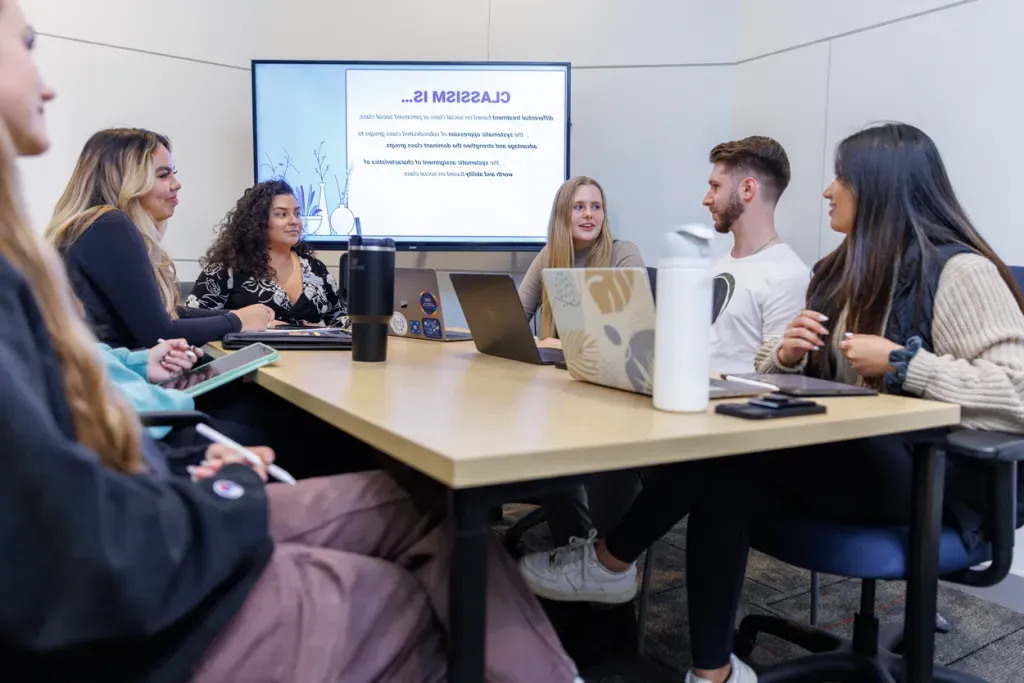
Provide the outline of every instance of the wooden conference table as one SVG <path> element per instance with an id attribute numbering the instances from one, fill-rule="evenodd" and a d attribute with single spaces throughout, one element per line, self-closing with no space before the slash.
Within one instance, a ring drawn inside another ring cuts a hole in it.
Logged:
<path id="1" fill-rule="evenodd" d="M 484 679 L 485 551 L 489 533 L 488 511 L 492 506 L 566 488 L 588 473 L 627 469 L 950 426 L 959 423 L 959 406 L 893 396 L 822 398 L 827 414 L 765 421 L 747 421 L 715 414 L 712 409 L 700 414 L 672 414 L 653 410 L 651 398 L 572 380 L 567 371 L 480 355 L 471 342 L 441 343 L 391 337 L 386 363 L 353 363 L 349 351 L 282 351 L 280 361 L 257 372 L 259 385 L 447 487 L 455 530 L 451 575 L 449 681 L 481 683 Z M 915 459 L 914 524 L 911 535 L 911 575 L 917 579 L 908 585 L 907 611 L 928 610 L 934 625 L 938 547 L 935 476 L 942 458 L 932 448 Z M 914 619 L 907 623 L 907 679 L 914 682 L 932 681 L 933 630 L 915 627 Z M 211 356 L 225 353 L 214 344 Z"/>

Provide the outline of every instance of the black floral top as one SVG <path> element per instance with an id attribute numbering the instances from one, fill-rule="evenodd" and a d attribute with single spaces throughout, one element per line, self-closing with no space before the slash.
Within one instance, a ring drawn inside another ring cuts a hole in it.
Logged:
<path id="1" fill-rule="evenodd" d="M 221 309 L 236 310 L 254 304 L 263 304 L 273 309 L 277 320 L 294 325 L 322 323 L 326 325 L 348 329 L 350 325 L 345 304 L 340 300 L 338 283 L 321 260 L 312 257 L 300 256 L 303 284 L 303 292 L 293 305 L 283 288 L 271 279 L 257 280 L 251 275 L 233 273 L 231 269 L 224 265 L 212 264 L 202 271 L 185 303 L 187 307 L 206 309 Z"/>

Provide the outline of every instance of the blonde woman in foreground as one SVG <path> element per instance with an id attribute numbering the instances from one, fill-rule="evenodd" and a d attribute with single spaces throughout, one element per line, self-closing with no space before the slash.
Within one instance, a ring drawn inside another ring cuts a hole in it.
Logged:
<path id="1" fill-rule="evenodd" d="M 265 486 L 266 465 L 253 468 L 219 445 L 211 446 L 193 481 L 169 476 L 163 452 L 141 431 L 136 414 L 114 393 L 99 358 L 95 340 L 78 316 L 59 259 L 26 225 L 13 164 L 14 153 L 41 154 L 48 146 L 42 109 L 53 94 L 42 83 L 30 56 L 35 34 L 26 23 L 17 0 L 0 0 L 0 279 L 0 454 L 5 466 L 0 482 L 0 543 L 18 553 L 0 575 L 0 665 L 6 682 L 21 683 L 75 679 L 110 683 L 259 681 L 265 683 L 323 683 L 379 681 L 440 682 L 446 677 L 445 635 L 450 542 L 440 507 L 420 507 L 385 474 L 352 475 Z M 491 546 L 487 603 L 487 674 L 490 681 L 575 681 L 577 671 L 512 564 L 494 542 Z M 269 449 L 256 449 L 266 464 L 274 459 Z"/>
<path id="2" fill-rule="evenodd" d="M 173 262 L 160 243 L 178 203 L 179 184 L 167 137 L 142 129 L 124 128 L 99 131 L 86 142 L 69 183 L 58 202 L 45 237 L 62 255 L 73 289 L 85 308 L 87 317 L 99 339 L 113 347 L 141 348 L 155 346 L 160 339 L 183 338 L 198 347 L 232 332 L 266 329 L 274 317 L 270 309 L 259 304 L 231 312 L 199 312 L 179 306 L 179 291 Z"/>

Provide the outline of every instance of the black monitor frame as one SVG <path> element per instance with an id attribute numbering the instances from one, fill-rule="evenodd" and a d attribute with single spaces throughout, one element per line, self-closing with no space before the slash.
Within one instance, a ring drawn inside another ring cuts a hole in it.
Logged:
<path id="1" fill-rule="evenodd" d="M 542 67 L 563 67 L 566 72 L 566 116 L 564 181 L 570 178 L 571 87 L 571 62 L 473 61 L 386 61 L 312 60 L 252 59 L 251 64 L 251 100 L 253 151 L 253 183 L 258 182 L 260 164 L 257 143 L 256 81 L 258 66 L 268 64 L 316 64 L 370 66 L 374 65 L 427 67 L 431 66 Z M 396 250 L 401 251 L 428 252 L 538 252 L 544 247 L 544 243 L 513 241 L 501 242 L 443 241 L 410 241 L 395 238 Z M 318 250 L 346 250 L 348 239 L 311 241 Z"/>

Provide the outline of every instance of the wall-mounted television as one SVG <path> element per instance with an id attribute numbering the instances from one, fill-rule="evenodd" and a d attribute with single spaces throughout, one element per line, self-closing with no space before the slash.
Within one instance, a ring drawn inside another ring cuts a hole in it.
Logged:
<path id="1" fill-rule="evenodd" d="M 502 63 L 348 62 L 253 60 L 252 67 L 254 170 L 256 182 L 280 177 L 292 185 L 300 205 L 306 239 L 320 248 L 345 248 L 350 235 L 392 237 L 400 250 L 536 251 L 545 243 L 548 219 L 555 191 L 569 176 L 570 65 L 566 63 Z"/>

